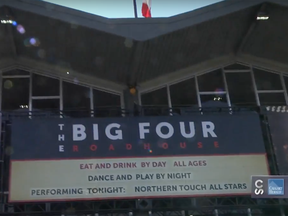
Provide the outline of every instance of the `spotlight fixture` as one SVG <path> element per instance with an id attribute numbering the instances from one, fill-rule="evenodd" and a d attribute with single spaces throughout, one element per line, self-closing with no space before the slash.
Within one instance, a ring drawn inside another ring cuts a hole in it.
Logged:
<path id="1" fill-rule="evenodd" d="M 11 14 L 13 14 L 11 10 L 9 9 L 11 8 L 6 7 L 4 8 L 5 10 L 4 14 L 0 16 L 0 23 L 3 24 L 17 25 L 17 24 L 13 15 Z"/>
<path id="2" fill-rule="evenodd" d="M 5 19 L 1 19 L 1 24 L 13 24 L 13 20 Z"/>

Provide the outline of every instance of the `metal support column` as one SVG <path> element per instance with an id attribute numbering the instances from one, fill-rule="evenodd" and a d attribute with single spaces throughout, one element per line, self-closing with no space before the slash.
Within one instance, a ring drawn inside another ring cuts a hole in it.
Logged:
<path id="1" fill-rule="evenodd" d="M 90 87 L 90 111 L 91 117 L 94 117 L 94 100 L 93 89 L 94 88 Z"/>
<path id="2" fill-rule="evenodd" d="M 224 72 L 223 67 L 222 69 L 222 73 L 224 85 L 226 94 L 227 103 L 229 107 L 231 107 L 231 103 L 229 93 L 228 86 L 225 73 Z"/>
<path id="3" fill-rule="evenodd" d="M 33 117 L 32 116 L 32 80 L 33 82 L 32 77 L 32 72 L 30 72 L 29 85 L 29 102 L 28 106 L 29 114 L 29 118 Z"/>
<path id="4" fill-rule="evenodd" d="M 248 216 L 252 216 L 252 213 L 250 208 L 247 209 L 247 214 Z"/>
<path id="5" fill-rule="evenodd" d="M 286 87 L 284 77 L 282 72 L 280 75 L 280 76 L 282 87 L 284 91 L 285 101 L 286 101 L 286 105 L 288 105 L 288 101 L 287 88 Z"/>
<path id="6" fill-rule="evenodd" d="M 253 69 L 251 65 L 250 64 L 251 74 L 252 82 L 255 94 L 255 95 L 257 106 L 260 106 L 260 102 L 258 92 L 256 83 Z"/>
<path id="7" fill-rule="evenodd" d="M 60 109 L 60 118 L 63 118 L 63 81 L 61 77 L 59 80 L 60 84 L 59 82 L 59 87 L 60 101 L 59 99 L 60 107 L 59 105 Z"/>
<path id="8" fill-rule="evenodd" d="M 173 115 L 172 102 L 171 101 L 170 90 L 169 85 L 166 85 L 167 95 L 168 103 L 169 111 L 169 115 Z"/>
<path id="9" fill-rule="evenodd" d="M 195 76 L 195 82 L 196 92 L 197 96 L 198 106 L 201 107 L 201 99 L 199 91 L 199 87 L 198 83 L 197 76 Z"/>

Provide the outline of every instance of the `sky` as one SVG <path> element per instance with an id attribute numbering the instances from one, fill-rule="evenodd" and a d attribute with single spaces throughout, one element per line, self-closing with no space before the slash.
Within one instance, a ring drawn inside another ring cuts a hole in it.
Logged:
<path id="1" fill-rule="evenodd" d="M 75 9 L 89 13 L 109 18 L 134 18 L 133 0 L 46 0 L 44 1 Z M 152 3 L 151 8 L 152 13 L 152 17 L 168 17 L 176 15 L 197 9 L 212 4 L 222 1 L 220 0 L 151 0 Z M 141 12 L 142 0 L 136 0 L 138 17 L 142 17 Z"/>

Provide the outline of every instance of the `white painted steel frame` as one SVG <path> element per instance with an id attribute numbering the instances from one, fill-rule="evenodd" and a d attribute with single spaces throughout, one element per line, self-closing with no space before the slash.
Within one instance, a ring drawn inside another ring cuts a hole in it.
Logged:
<path id="1" fill-rule="evenodd" d="M 223 95 L 227 93 L 226 91 L 220 91 L 214 92 L 215 91 L 211 92 L 199 92 L 199 95 L 216 95 L 223 94 Z"/>
<path id="2" fill-rule="evenodd" d="M 286 104 L 288 104 L 288 97 L 287 90 L 285 85 L 283 73 L 276 72 L 270 69 L 268 69 L 258 66 L 254 66 L 250 65 L 251 70 L 225 70 L 224 67 L 228 66 L 228 64 L 221 67 L 223 75 L 224 84 L 226 91 L 220 92 L 222 94 L 226 94 L 228 106 L 232 105 L 231 104 L 230 97 L 225 74 L 228 73 L 245 73 L 250 72 L 251 74 L 252 82 L 255 94 L 256 100 L 257 105 L 260 105 L 259 93 L 283 93 L 285 97 Z M 60 106 L 60 110 L 63 110 L 63 78 L 61 78 L 47 74 L 44 75 L 35 71 L 30 71 L 30 75 L 1 75 L 1 86 L 2 84 L 2 79 L 5 78 L 13 79 L 14 78 L 29 78 L 29 110 L 31 113 L 32 105 L 32 100 L 39 99 L 59 99 Z M 32 73 L 33 73 L 59 80 L 60 84 L 59 83 L 60 92 L 59 96 L 32 96 Z M 254 68 L 260 69 L 268 72 L 278 74 L 280 75 L 283 90 L 257 90 L 253 69 Z M 170 83 L 162 84 L 154 88 L 144 91 L 139 90 L 138 93 L 139 104 L 142 105 L 141 99 L 141 95 L 150 92 L 161 89 L 162 88 L 166 88 L 167 94 L 168 103 L 168 107 L 172 107 L 171 97 L 169 85 L 173 85 L 185 80 L 194 78 L 195 82 L 198 104 L 201 108 L 201 100 L 200 95 L 212 95 L 219 94 L 219 92 L 199 92 L 199 88 L 197 78 L 199 76 L 221 68 L 210 69 L 210 70 L 191 75 L 190 77 L 186 77 Z M 125 107 L 123 96 L 123 92 L 114 93 L 116 91 L 107 91 L 88 84 L 82 83 L 76 83 L 80 86 L 89 87 L 90 91 L 90 107 L 94 109 L 92 102 L 93 102 L 93 89 L 106 92 L 112 94 L 120 96 L 121 108 Z M 71 83 L 75 84 L 74 80 L 65 78 L 65 81 Z M 248 64 L 243 63 L 235 62 L 239 64 L 246 65 Z M 12 68 L 14 69 L 20 68 L 16 66 Z M 5 72 L 10 70 L 3 70 L 0 72 Z"/>
<path id="3" fill-rule="evenodd" d="M 29 79 L 29 92 L 28 109 L 31 117 L 32 108 L 32 104 L 33 100 L 58 99 L 59 99 L 60 114 L 62 114 L 63 108 L 63 79 L 62 77 L 52 76 L 48 74 L 43 75 L 42 73 L 37 73 L 37 71 L 25 70 L 21 69 L 21 70 L 29 72 L 31 74 L 27 75 L 2 75 L 3 72 L 6 72 L 10 70 L 2 70 L 0 76 L 1 86 L 1 95 L 0 99 L 2 103 L 2 83 L 3 78 L 15 79 L 18 78 L 25 78 Z M 32 85 L 32 74 L 35 74 L 55 79 L 59 80 L 59 95 L 49 96 L 33 96 L 32 93 L 33 88 Z M 93 93 L 93 89 L 97 90 L 111 94 L 118 95 L 120 98 L 120 104 L 119 104 L 122 109 L 126 108 L 125 107 L 123 96 L 123 92 L 116 92 L 112 90 L 111 91 L 93 86 L 83 83 L 79 83 L 75 84 L 74 80 L 70 79 L 65 79 L 65 82 L 71 83 L 77 85 L 78 85 L 89 88 L 90 98 L 90 110 L 94 110 Z M 11 70 L 15 69 L 19 69 L 20 68 L 16 66 L 12 68 L 11 69 Z M 2 104 L 1 102 L 0 105 L 0 112 L 2 109 Z M 95 116 L 94 115 L 94 111 L 93 113 L 91 113 L 91 117 Z"/>
<path id="4" fill-rule="evenodd" d="M 252 75 L 254 82 L 254 88 L 257 96 L 256 100 L 257 98 L 259 102 L 258 101 L 257 105 L 261 105 L 261 102 L 259 98 L 259 94 L 263 93 L 267 94 L 272 93 L 282 93 L 284 94 L 285 102 L 286 106 L 288 102 L 287 93 L 286 87 L 284 81 L 283 73 L 281 72 L 276 72 L 272 70 L 266 69 L 262 67 L 256 66 L 251 65 L 251 69 Z M 279 76 L 281 83 L 282 90 L 258 90 L 257 87 L 255 79 L 254 70 L 254 69 L 258 69 L 262 70 L 266 72 L 273 73 L 279 75 Z"/>
<path id="5" fill-rule="evenodd" d="M 0 77 L 0 116 L 2 116 L 2 111 L 1 113 L 2 109 L 2 90 L 3 80 L 1 74 Z"/>
<path id="6" fill-rule="evenodd" d="M 251 75 L 252 83 L 254 91 L 256 102 L 257 106 L 260 106 L 260 102 L 259 97 L 257 90 L 257 87 L 255 79 L 254 72 L 252 66 L 250 66 L 250 68 L 251 72 L 250 70 Z"/>
<path id="7" fill-rule="evenodd" d="M 31 96 L 32 100 L 40 100 L 49 99 L 47 100 L 52 99 L 60 99 L 60 96 L 32 96 L 32 98 Z"/>
<path id="8" fill-rule="evenodd" d="M 250 68 L 249 70 L 224 70 L 223 68 L 224 73 L 245 73 L 250 72 Z"/>
<path id="9" fill-rule="evenodd" d="M 231 103 L 230 98 L 229 91 L 227 83 L 226 76 L 224 72 L 223 67 L 222 68 L 222 74 L 225 90 L 226 94 L 226 98 L 228 106 L 231 107 Z"/>
<path id="10" fill-rule="evenodd" d="M 201 107 L 202 107 L 201 98 L 199 90 L 199 87 L 198 80 L 195 76 L 194 81 L 195 79 L 195 85 L 197 98 L 198 106 Z"/>
<path id="11" fill-rule="evenodd" d="M 140 91 L 138 92 L 139 98 L 139 104 L 141 105 L 142 103 L 141 98 L 142 94 L 150 93 L 151 92 L 164 88 L 166 88 L 167 94 L 168 104 L 169 108 L 172 108 L 170 89 L 169 87 L 172 85 L 180 83 L 188 79 L 190 79 L 194 78 L 195 79 L 195 83 L 198 105 L 200 108 L 202 103 L 201 100 L 201 95 L 210 95 L 225 94 L 226 96 L 228 106 L 231 106 L 231 100 L 230 98 L 228 86 L 226 78 L 226 73 L 250 73 L 251 75 L 252 83 L 255 95 L 256 104 L 259 106 L 261 105 L 259 98 L 259 94 L 264 93 L 268 94 L 271 93 L 283 93 L 285 97 L 286 104 L 288 105 L 288 95 L 284 80 L 284 76 L 283 73 L 281 73 L 265 69 L 258 66 L 253 66 L 250 64 L 239 62 L 234 62 L 234 64 L 239 64 L 244 65 L 251 68 L 250 69 L 240 70 L 226 70 L 223 68 L 229 65 L 224 65 L 220 68 L 215 68 L 214 70 L 210 70 L 198 74 L 194 74 L 189 77 L 181 78 L 177 81 L 173 81 L 170 83 L 163 83 L 153 88 L 153 87 L 144 90 L 146 91 Z M 223 70 L 222 71 L 223 79 L 225 90 L 226 91 L 216 92 L 200 92 L 197 77 L 204 74 L 211 72 L 219 69 Z M 258 90 L 256 84 L 253 68 L 260 69 L 266 72 L 274 73 L 280 75 L 281 80 L 282 90 Z"/>
<path id="12" fill-rule="evenodd" d="M 30 78 L 30 75 L 2 75 L 3 78 L 7 78 L 11 79 L 16 78 Z"/>
<path id="13" fill-rule="evenodd" d="M 282 86 L 284 91 L 284 95 L 286 103 L 287 106 L 288 104 L 288 99 L 287 88 L 286 87 L 284 77 L 282 72 L 280 75 L 280 77 Z"/>
<path id="14" fill-rule="evenodd" d="M 172 108 L 172 104 L 171 99 L 170 89 L 169 85 L 166 86 L 167 92 L 168 105 L 170 109 Z"/>
<path id="15" fill-rule="evenodd" d="M 156 85 L 149 85 L 148 86 L 144 84 L 143 88 L 143 83 L 139 85 L 139 90 L 140 94 L 151 92 L 157 89 L 159 89 L 165 86 L 166 85 L 173 85 L 181 82 L 196 77 L 194 76 L 199 76 L 207 73 L 220 69 L 224 64 L 224 66 L 228 66 L 235 63 L 235 60 L 230 58 L 226 59 L 226 57 L 223 61 L 223 59 L 219 60 L 219 63 L 218 60 L 216 66 L 214 62 L 212 66 L 211 67 L 212 62 L 207 62 L 207 64 L 202 63 L 197 66 L 195 70 L 194 66 L 191 70 L 191 67 L 180 70 L 180 72 L 186 71 L 184 77 L 183 75 L 179 77 L 170 79 L 167 81 L 161 82 L 159 79 Z M 190 73 L 188 74 L 186 74 L 186 73 Z M 165 77 L 160 77 L 163 78 Z"/>
<path id="16" fill-rule="evenodd" d="M 31 118 L 32 114 L 31 110 L 32 112 L 32 74 L 30 71 L 29 86 L 29 100 L 28 104 L 29 102 L 28 106 L 29 114 L 29 118 Z"/>
<path id="17" fill-rule="evenodd" d="M 94 100 L 93 93 L 94 95 L 93 89 L 94 88 L 90 87 L 90 109 L 91 113 L 90 113 L 92 118 L 93 116 L 94 118 Z"/>
<path id="18" fill-rule="evenodd" d="M 59 80 L 59 87 L 60 101 L 59 99 L 60 107 L 59 105 L 60 111 L 60 118 L 63 118 L 63 82 L 61 77 Z"/>

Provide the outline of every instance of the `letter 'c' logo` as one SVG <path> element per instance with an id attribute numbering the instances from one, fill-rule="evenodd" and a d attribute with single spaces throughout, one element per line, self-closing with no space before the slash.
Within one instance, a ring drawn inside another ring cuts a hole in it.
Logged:
<path id="1" fill-rule="evenodd" d="M 263 181 L 259 179 L 257 180 L 256 180 L 254 184 L 256 188 L 255 187 L 254 194 L 256 195 L 260 195 L 264 194 L 263 183 Z"/>

